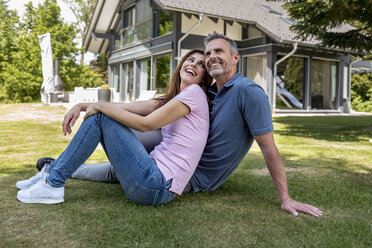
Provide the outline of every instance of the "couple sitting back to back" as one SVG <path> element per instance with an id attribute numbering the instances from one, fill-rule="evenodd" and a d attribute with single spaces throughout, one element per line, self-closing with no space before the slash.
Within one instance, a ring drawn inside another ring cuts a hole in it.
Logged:
<path id="1" fill-rule="evenodd" d="M 240 57 L 236 43 L 224 35 L 214 32 L 206 37 L 204 42 L 205 50 L 192 50 L 182 58 L 173 75 L 165 96 L 145 101 L 129 103 L 109 103 L 105 102 L 77 104 L 66 114 L 62 126 L 64 134 L 71 133 L 71 128 L 79 116 L 81 111 L 86 111 L 84 121 L 63 153 L 49 165 L 45 165 L 40 172 L 28 180 L 19 181 L 15 184 L 20 190 L 17 197 L 21 202 L 52 204 L 64 201 L 64 183 L 70 177 L 105 181 L 118 180 L 130 200 L 138 204 L 157 205 L 171 202 L 174 197 L 188 191 L 211 191 L 217 189 L 231 174 L 237 167 L 245 156 L 255 139 L 260 147 L 279 197 L 282 209 L 296 216 L 301 212 L 319 217 L 323 213 L 316 207 L 295 201 L 289 196 L 285 169 L 274 141 L 270 104 L 263 89 L 258 85 L 238 72 L 236 67 Z M 83 164 L 97 147 L 98 143 L 102 145 L 111 164 L 89 165 Z M 212 77 L 216 80 L 212 86 Z"/>

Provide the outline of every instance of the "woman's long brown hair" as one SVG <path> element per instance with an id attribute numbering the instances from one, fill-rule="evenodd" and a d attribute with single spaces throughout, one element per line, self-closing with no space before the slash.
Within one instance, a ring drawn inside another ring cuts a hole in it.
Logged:
<path id="1" fill-rule="evenodd" d="M 190 57 L 192 54 L 197 53 L 202 54 L 204 57 L 204 53 L 203 50 L 199 49 L 195 49 L 190 51 L 184 56 L 183 56 L 176 68 L 169 85 L 167 87 L 165 96 L 162 96 L 155 99 L 160 100 L 160 106 L 164 105 L 172 99 L 178 94 L 179 94 L 181 90 L 180 89 L 181 81 L 180 74 L 181 68 L 183 64 L 189 56 Z M 212 83 L 213 79 L 208 73 L 207 70 L 201 83 L 199 84 L 205 93 Z"/>

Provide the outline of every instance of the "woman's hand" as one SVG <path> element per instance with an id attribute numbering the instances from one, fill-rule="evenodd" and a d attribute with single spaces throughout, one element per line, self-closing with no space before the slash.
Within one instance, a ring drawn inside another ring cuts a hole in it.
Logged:
<path id="1" fill-rule="evenodd" d="M 84 117 L 84 121 L 89 117 L 98 113 L 101 112 L 100 109 L 101 105 L 105 104 L 102 102 L 98 102 L 96 103 L 95 103 L 91 105 L 86 109 L 86 113 Z"/>
<path id="2" fill-rule="evenodd" d="M 80 104 L 77 104 L 70 110 L 66 114 L 62 123 L 62 129 L 65 136 L 67 132 L 68 133 L 71 134 L 72 131 L 71 128 L 75 123 L 78 118 L 79 118 L 81 110 L 82 110 Z"/>

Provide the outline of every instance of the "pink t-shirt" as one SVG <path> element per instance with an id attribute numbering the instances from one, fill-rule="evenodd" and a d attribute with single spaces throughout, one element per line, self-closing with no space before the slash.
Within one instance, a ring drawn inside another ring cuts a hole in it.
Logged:
<path id="1" fill-rule="evenodd" d="M 173 179 L 171 188 L 169 190 L 179 195 L 181 195 L 186 185 L 194 172 L 203 152 L 207 140 L 209 129 L 209 112 L 207 98 L 200 86 L 194 84 L 185 88 L 174 98 L 187 105 L 191 109 L 190 113 L 180 118 L 174 122 L 162 128 L 162 132 L 163 140 L 150 154 L 163 174 L 166 180 Z"/>

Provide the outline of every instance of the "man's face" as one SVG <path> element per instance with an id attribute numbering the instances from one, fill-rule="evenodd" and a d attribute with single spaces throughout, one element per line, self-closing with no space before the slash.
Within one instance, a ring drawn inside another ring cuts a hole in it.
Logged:
<path id="1" fill-rule="evenodd" d="M 221 80 L 226 82 L 234 76 L 236 72 L 236 65 L 239 60 L 239 53 L 232 54 L 228 43 L 225 39 L 220 38 L 212 40 L 208 43 L 205 49 L 205 62 L 208 72 L 212 77 L 216 79 L 216 81 Z"/>

